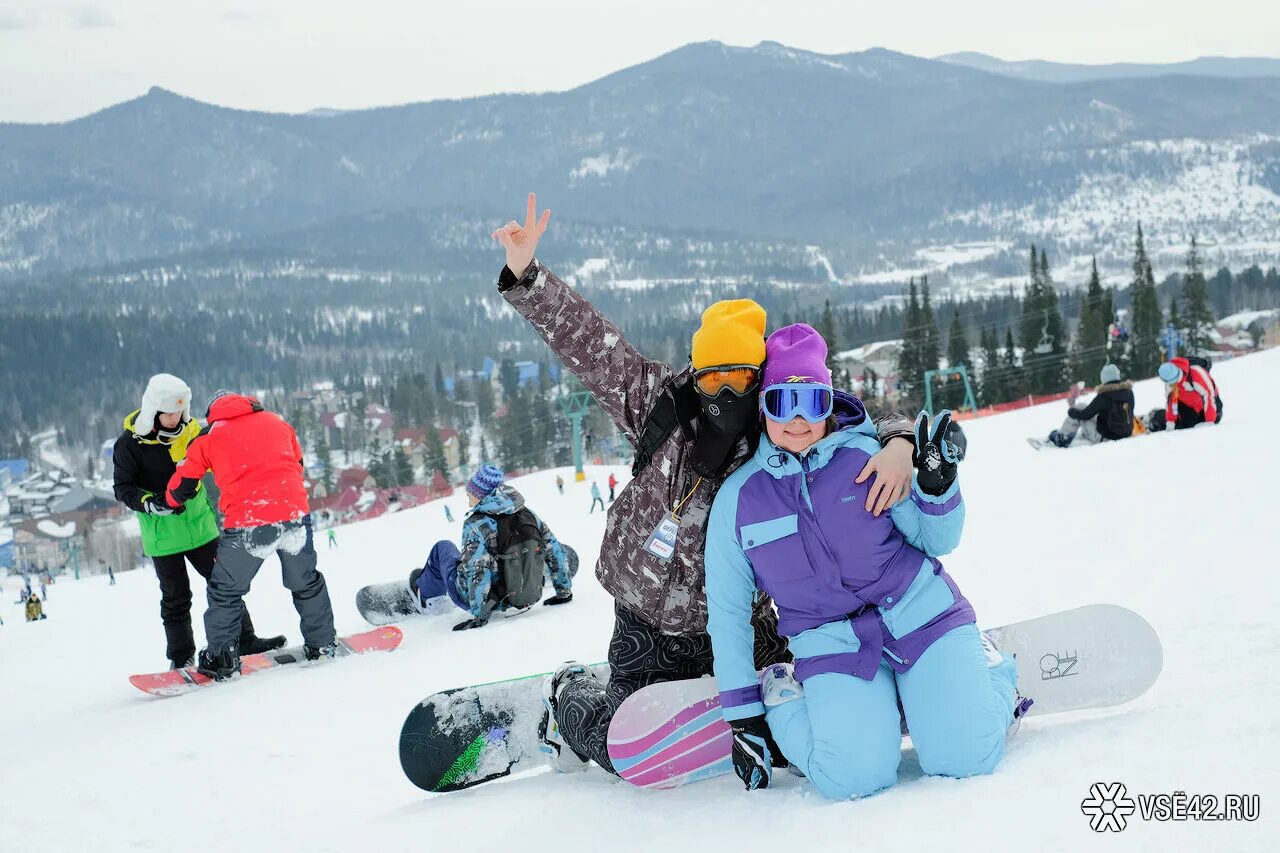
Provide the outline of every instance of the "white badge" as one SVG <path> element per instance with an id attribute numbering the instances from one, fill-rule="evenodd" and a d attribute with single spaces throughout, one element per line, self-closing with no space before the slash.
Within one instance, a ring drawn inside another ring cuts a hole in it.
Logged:
<path id="1" fill-rule="evenodd" d="M 644 546 L 644 550 L 665 563 L 670 561 L 674 555 L 677 534 L 679 529 L 679 521 L 671 514 L 667 514 L 650 535 Z"/>

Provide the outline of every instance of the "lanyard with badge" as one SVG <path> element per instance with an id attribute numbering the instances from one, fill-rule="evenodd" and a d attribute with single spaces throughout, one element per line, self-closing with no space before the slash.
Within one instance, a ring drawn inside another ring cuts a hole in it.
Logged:
<path id="1" fill-rule="evenodd" d="M 644 550 L 664 563 L 669 562 L 674 555 L 677 535 L 681 522 L 680 511 L 693 495 L 704 478 L 699 476 L 691 489 L 665 516 L 648 538 L 644 546 Z"/>

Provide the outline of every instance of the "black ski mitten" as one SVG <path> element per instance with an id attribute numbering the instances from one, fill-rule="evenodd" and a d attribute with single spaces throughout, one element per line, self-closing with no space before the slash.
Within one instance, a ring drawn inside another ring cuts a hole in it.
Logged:
<path id="1" fill-rule="evenodd" d="M 915 421 L 915 447 L 914 464 L 918 472 L 917 483 L 922 491 L 932 496 L 943 495 L 953 484 L 957 474 L 957 463 L 964 459 L 967 446 L 967 440 L 959 424 L 953 421 L 950 410 L 943 410 L 930 423 L 927 413 L 921 411 Z"/>
<path id="2" fill-rule="evenodd" d="M 768 787 L 774 765 L 785 766 L 785 761 L 781 760 L 781 754 L 768 728 L 764 714 L 730 722 L 733 734 L 732 761 L 736 775 L 742 780 L 747 790 L 754 790 Z"/>

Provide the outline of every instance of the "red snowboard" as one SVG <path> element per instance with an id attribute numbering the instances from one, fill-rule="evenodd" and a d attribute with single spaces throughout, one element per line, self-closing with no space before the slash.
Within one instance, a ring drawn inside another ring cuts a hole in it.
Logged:
<path id="1" fill-rule="evenodd" d="M 144 692 L 159 696 L 172 696 L 186 693 L 217 682 L 199 673 L 194 667 L 151 674 L 133 675 L 128 678 L 133 685 Z M 394 626 L 386 626 L 377 629 L 345 637 L 338 638 L 336 656 L 340 657 L 374 651 L 391 651 L 398 647 L 402 639 L 402 632 Z M 304 661 L 303 647 L 298 646 L 285 648 L 262 654 L 249 655 L 241 658 L 241 677 L 266 669 Z"/>

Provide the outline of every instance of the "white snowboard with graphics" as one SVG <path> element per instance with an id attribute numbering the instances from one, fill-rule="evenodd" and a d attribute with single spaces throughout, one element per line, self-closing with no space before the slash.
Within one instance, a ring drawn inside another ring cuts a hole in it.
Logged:
<path id="1" fill-rule="evenodd" d="M 1019 692 L 1034 701 L 1026 716 L 1033 716 L 1121 704 L 1141 696 L 1154 684 L 1162 669 L 1162 646 L 1153 628 L 1137 613 L 1115 605 L 1098 603 L 988 630 L 1002 651 L 1016 658 Z M 716 680 L 712 677 L 651 685 L 626 699 L 610 724 L 608 747 L 613 766 L 624 780 L 641 787 L 670 788 L 731 772 L 731 733 L 721 714 Z"/>

